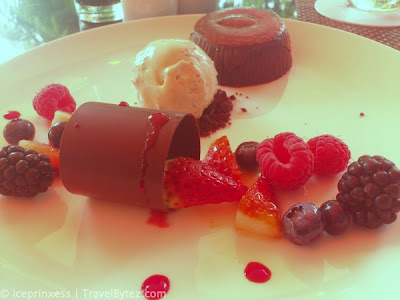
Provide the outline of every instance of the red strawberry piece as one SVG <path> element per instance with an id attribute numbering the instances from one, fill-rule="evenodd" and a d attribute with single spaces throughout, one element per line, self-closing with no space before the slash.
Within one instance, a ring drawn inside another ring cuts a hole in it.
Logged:
<path id="1" fill-rule="evenodd" d="M 203 205 L 208 204 L 217 204 L 223 202 L 239 201 L 246 192 L 247 188 L 240 180 L 236 180 L 219 172 L 214 168 L 200 160 L 184 157 L 180 157 L 168 161 L 165 168 L 164 187 L 164 197 L 167 207 L 172 208 L 179 208 Z"/>
<path id="2" fill-rule="evenodd" d="M 222 174 L 229 176 L 237 180 L 240 180 L 240 173 L 236 159 L 235 155 L 232 151 L 227 136 L 222 136 L 216 140 L 211 144 L 207 153 L 204 160 L 205 163 L 218 170 Z"/>
<path id="3" fill-rule="evenodd" d="M 321 135 L 310 139 L 307 143 L 314 156 L 314 173 L 321 175 L 329 175 L 336 174 L 340 172 L 345 170 L 347 166 L 350 159 L 351 154 L 348 147 L 344 142 L 337 138 L 331 135 Z"/>
<path id="4" fill-rule="evenodd" d="M 54 83 L 46 86 L 34 97 L 33 103 L 33 107 L 38 114 L 46 119 L 51 120 L 54 118 L 54 113 L 58 110 L 63 111 L 69 113 L 73 113 L 76 108 L 76 103 L 74 99 L 71 95 L 67 87 L 63 85 Z"/>
<path id="5" fill-rule="evenodd" d="M 275 196 L 272 187 L 263 176 L 260 176 L 256 182 L 248 190 L 239 203 L 236 215 L 235 224 L 238 229 L 248 232 L 273 237 L 277 237 L 281 235 L 280 218 L 280 213 L 275 203 Z"/>
<path id="6" fill-rule="evenodd" d="M 313 168 L 314 160 L 313 155 L 307 144 L 301 138 L 290 132 L 286 132 L 277 135 L 273 138 L 266 139 L 260 143 L 257 152 L 257 159 L 260 165 L 262 175 L 275 186 L 287 190 L 294 190 L 304 185 L 306 181 L 310 178 L 313 172 Z"/>

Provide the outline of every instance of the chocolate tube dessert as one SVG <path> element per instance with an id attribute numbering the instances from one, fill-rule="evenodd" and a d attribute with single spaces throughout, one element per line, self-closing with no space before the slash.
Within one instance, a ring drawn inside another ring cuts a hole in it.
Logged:
<path id="1" fill-rule="evenodd" d="M 60 148 L 60 176 L 65 187 L 71 193 L 141 206 L 159 210 L 166 210 L 163 199 L 163 187 L 164 169 L 166 160 L 174 157 L 185 156 L 200 159 L 200 142 L 198 125 L 194 115 L 149 109 L 96 102 L 88 102 L 79 107 L 72 116 L 64 130 Z"/>
<path id="2" fill-rule="evenodd" d="M 197 21 L 189 38 L 203 49 L 214 62 L 218 75 L 217 79 L 220 85 L 235 86 L 246 86 L 270 82 L 284 75 L 292 67 L 292 62 L 290 38 L 283 20 L 273 11 L 263 9 L 243 8 L 236 8 L 216 11 L 208 14 Z"/>

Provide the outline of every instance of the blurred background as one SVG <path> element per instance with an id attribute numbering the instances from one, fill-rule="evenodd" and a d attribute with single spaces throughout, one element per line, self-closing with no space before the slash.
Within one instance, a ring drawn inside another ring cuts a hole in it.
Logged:
<path id="1" fill-rule="evenodd" d="M 74 0 L 0 0 L 0 64 L 33 48 L 45 43 L 83 30 L 87 30 L 100 25 L 85 23 L 79 20 L 75 9 Z M 226 8 L 237 6 L 247 6 L 268 8 L 274 11 L 284 18 L 296 18 L 295 0 L 243 0 L 239 1 L 235 0 L 215 0 L 215 9 Z M 186 5 L 189 0 L 186 0 Z M 194 2 L 197 0 L 190 0 Z"/>

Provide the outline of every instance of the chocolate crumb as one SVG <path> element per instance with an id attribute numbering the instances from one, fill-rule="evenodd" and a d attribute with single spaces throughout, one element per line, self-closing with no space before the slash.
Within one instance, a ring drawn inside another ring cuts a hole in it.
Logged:
<path id="1" fill-rule="evenodd" d="M 225 91 L 218 89 L 215 95 L 213 101 L 204 111 L 202 115 L 198 120 L 199 127 L 200 131 L 200 136 L 205 137 L 210 135 L 219 129 L 226 127 L 226 125 L 230 124 L 230 115 L 233 108 L 233 105 L 231 101 L 232 96 L 228 97 Z"/>
<path id="2" fill-rule="evenodd" d="M 243 112 L 247 112 L 247 109 L 242 107 L 241 110 Z"/>

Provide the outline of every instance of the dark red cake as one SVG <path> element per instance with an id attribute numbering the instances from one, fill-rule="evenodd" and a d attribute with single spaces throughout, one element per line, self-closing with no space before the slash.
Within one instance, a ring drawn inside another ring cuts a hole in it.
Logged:
<path id="1" fill-rule="evenodd" d="M 263 9 L 243 8 L 236 8 L 216 11 L 206 15 L 197 21 L 189 38 L 200 46 L 212 59 L 218 72 L 218 83 L 222 85 L 239 87 L 260 84 L 272 81 L 282 76 L 291 68 L 292 62 L 290 38 L 283 20 L 273 11 Z"/>

